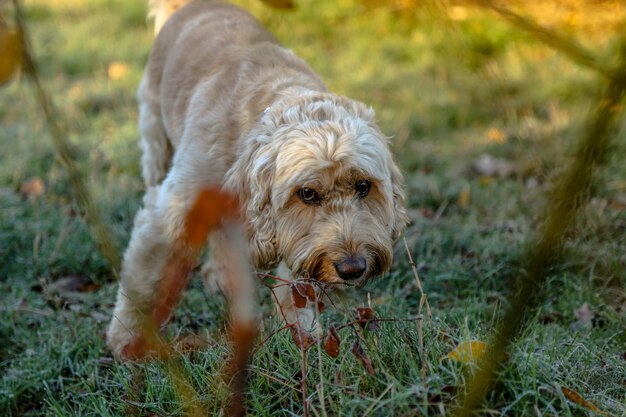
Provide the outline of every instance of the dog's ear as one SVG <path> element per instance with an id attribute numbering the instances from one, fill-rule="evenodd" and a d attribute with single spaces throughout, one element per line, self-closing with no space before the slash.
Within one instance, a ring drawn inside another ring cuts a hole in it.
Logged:
<path id="1" fill-rule="evenodd" d="M 394 216 L 392 226 L 392 237 L 393 241 L 396 241 L 404 231 L 409 221 L 406 210 L 403 177 L 400 170 L 395 163 L 391 160 L 390 167 L 392 188 L 392 192 Z"/>
<path id="2" fill-rule="evenodd" d="M 271 186 L 273 182 L 275 158 L 267 147 L 256 141 L 252 140 L 245 146 L 244 151 L 237 159 L 226 175 L 225 182 L 225 188 L 235 193 L 239 199 L 242 213 L 248 235 L 251 260 L 256 268 L 265 269 L 271 269 L 280 262 L 276 240 L 274 208 L 271 201 Z"/>

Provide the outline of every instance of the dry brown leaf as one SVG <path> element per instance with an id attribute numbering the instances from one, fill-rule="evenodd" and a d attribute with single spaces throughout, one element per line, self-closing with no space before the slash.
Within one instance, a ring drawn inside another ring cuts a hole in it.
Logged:
<path id="1" fill-rule="evenodd" d="M 334 326 L 331 326 L 325 340 L 324 347 L 325 350 L 328 355 L 336 359 L 339 355 L 339 350 L 340 340 L 338 335 Z"/>
<path id="2" fill-rule="evenodd" d="M 307 304 L 307 301 L 315 302 L 315 291 L 314 286 L 308 283 L 298 282 L 293 282 L 291 285 L 292 295 L 294 303 L 297 308 L 305 308 Z"/>
<path id="3" fill-rule="evenodd" d="M 303 350 L 307 350 L 316 343 L 315 337 L 310 333 L 299 327 L 293 324 L 290 328 L 292 338 L 297 347 Z"/>
<path id="4" fill-rule="evenodd" d="M 379 329 L 378 325 L 375 321 L 371 321 L 374 319 L 374 313 L 372 308 L 368 307 L 361 307 L 356 309 L 357 322 L 361 328 L 366 329 L 371 331 L 375 331 Z"/>
<path id="5" fill-rule="evenodd" d="M 21 37 L 19 31 L 14 29 L 10 29 L 7 25 L 0 22 L 0 85 L 10 80 L 13 74 L 20 64 L 22 57 L 22 48 Z"/>
<path id="6" fill-rule="evenodd" d="M 371 361 L 363 348 L 360 343 L 360 339 L 358 337 L 352 347 L 351 351 L 359 360 L 370 375 L 375 376 L 376 373 L 371 363 Z"/>
<path id="7" fill-rule="evenodd" d="M 323 313 L 325 309 L 325 304 L 322 300 L 318 300 L 317 305 L 318 311 L 319 313 Z"/>
<path id="8" fill-rule="evenodd" d="M 472 363 L 479 359 L 485 352 L 487 346 L 484 342 L 476 340 L 466 341 L 462 342 L 446 356 L 446 358 L 452 360 L 460 362 L 466 364 Z"/>
<path id="9" fill-rule="evenodd" d="M 571 401 L 583 407 L 596 412 L 601 413 L 601 410 L 593 404 L 583 398 L 580 394 L 575 391 L 564 386 L 561 386 L 561 390 L 564 396 Z"/>
<path id="10" fill-rule="evenodd" d="M 295 9 L 296 5 L 295 4 L 292 0 L 262 0 L 260 1 L 267 5 L 278 9 Z"/>

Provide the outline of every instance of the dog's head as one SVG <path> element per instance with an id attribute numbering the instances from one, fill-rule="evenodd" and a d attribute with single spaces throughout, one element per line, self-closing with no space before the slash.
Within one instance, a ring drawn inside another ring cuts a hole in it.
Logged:
<path id="1" fill-rule="evenodd" d="M 319 94 L 301 98 L 279 109 L 272 108 L 263 115 L 258 127 L 252 131 L 247 147 L 227 175 L 227 186 L 239 193 L 248 225 L 254 264 L 260 268 L 270 268 L 282 259 L 297 277 L 308 277 L 325 282 L 341 282 L 360 285 L 388 270 L 392 259 L 392 245 L 407 224 L 401 175 L 391 156 L 386 139 L 373 121 L 373 111 L 354 101 L 330 94 Z"/>

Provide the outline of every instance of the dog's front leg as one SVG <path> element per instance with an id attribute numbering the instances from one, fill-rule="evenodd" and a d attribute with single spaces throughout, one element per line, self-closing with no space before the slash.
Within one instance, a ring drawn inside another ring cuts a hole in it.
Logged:
<path id="1" fill-rule="evenodd" d="M 285 285 L 282 282 L 275 290 L 278 305 L 277 306 L 278 314 L 286 320 L 286 324 L 292 325 L 299 324 L 303 330 L 307 331 L 318 337 L 322 335 L 322 329 L 319 323 L 318 316 L 316 311 L 317 303 L 308 301 L 306 307 L 300 308 L 295 306 L 291 285 Z M 285 262 L 281 262 L 277 269 L 277 274 L 280 278 L 291 281 L 295 279 Z"/>
<path id="2" fill-rule="evenodd" d="M 107 332 L 107 346 L 118 356 L 130 358 L 143 356 L 149 347 L 142 346 L 148 325 L 160 326 L 168 319 L 185 282 L 180 280 L 173 283 L 178 288 L 174 291 L 166 285 L 159 285 L 163 280 L 167 265 L 176 265 L 178 253 L 176 250 L 184 233 L 187 213 L 197 197 L 200 190 L 216 182 L 211 180 L 220 176 L 212 170 L 213 165 L 201 158 L 207 153 L 187 150 L 179 154 L 165 180 L 160 186 L 149 188 L 144 199 L 144 206 L 136 216 L 130 241 L 124 256 L 120 277 L 120 285 L 113 317 Z M 193 266 L 184 264 L 182 269 L 189 269 Z"/>

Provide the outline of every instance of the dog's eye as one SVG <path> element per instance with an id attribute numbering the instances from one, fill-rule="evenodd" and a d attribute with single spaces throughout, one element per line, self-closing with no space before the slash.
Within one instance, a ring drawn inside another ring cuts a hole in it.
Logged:
<path id="1" fill-rule="evenodd" d="M 298 190 L 298 196 L 304 203 L 309 204 L 317 204 L 321 203 L 322 199 L 318 192 L 310 188 L 304 187 Z"/>
<path id="2" fill-rule="evenodd" d="M 355 190 L 359 198 L 363 198 L 367 196 L 371 188 L 371 182 L 366 180 L 360 180 L 355 183 Z"/>

